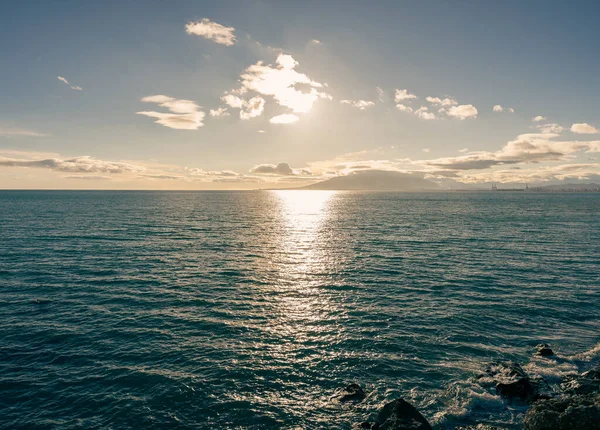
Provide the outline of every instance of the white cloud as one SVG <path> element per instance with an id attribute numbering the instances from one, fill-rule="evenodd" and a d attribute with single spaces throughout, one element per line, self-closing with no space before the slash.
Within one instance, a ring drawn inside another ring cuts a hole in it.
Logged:
<path id="1" fill-rule="evenodd" d="M 571 132 L 578 134 L 595 134 L 600 133 L 600 131 L 595 127 L 589 124 L 585 123 L 575 123 L 570 128 Z"/>
<path id="2" fill-rule="evenodd" d="M 447 98 L 441 99 L 438 97 L 426 97 L 426 101 L 436 105 L 447 106 L 453 106 L 458 104 L 457 100 L 453 98 Z"/>
<path id="3" fill-rule="evenodd" d="M 510 113 L 514 113 L 515 112 L 514 108 L 504 108 L 504 107 L 500 105 L 496 105 L 493 107 L 493 111 L 496 112 L 502 112 L 506 111 Z"/>
<path id="4" fill-rule="evenodd" d="M 376 87 L 376 89 L 378 96 L 378 100 L 381 102 L 385 102 L 387 96 L 386 95 L 384 90 L 380 87 Z"/>
<path id="5" fill-rule="evenodd" d="M 535 126 L 538 129 L 543 133 L 559 133 L 564 132 L 565 128 L 558 124 L 554 123 L 550 123 L 546 124 L 539 124 Z"/>
<path id="6" fill-rule="evenodd" d="M 277 66 L 266 65 L 261 61 L 248 67 L 240 78 L 241 87 L 222 98 L 231 106 L 236 107 L 232 102 L 236 102 L 239 106 L 239 101 L 235 100 L 233 94 L 241 95 L 250 92 L 255 92 L 261 95 L 270 96 L 281 106 L 289 108 L 295 113 L 305 113 L 310 111 L 313 105 L 319 98 L 332 99 L 331 95 L 318 90 L 325 85 L 314 81 L 306 75 L 295 71 L 298 63 L 291 55 L 279 54 L 276 61 Z M 298 85 L 310 88 L 305 91 L 299 90 Z M 226 97 L 230 99 L 228 103 Z"/>
<path id="7" fill-rule="evenodd" d="M 467 148 L 461 148 L 463 149 L 459 149 L 458 152 L 461 153 L 466 153 L 470 150 Z"/>
<path id="8" fill-rule="evenodd" d="M 212 21 L 206 18 L 205 18 L 200 21 L 192 22 L 188 23 L 185 28 L 187 33 L 190 34 L 200 36 L 219 44 L 227 46 L 231 46 L 235 44 L 236 38 L 234 34 L 235 28 L 233 27 L 227 27 Z"/>
<path id="9" fill-rule="evenodd" d="M 430 148 L 423 148 L 422 151 L 426 153 L 429 153 L 431 151 Z"/>
<path id="10" fill-rule="evenodd" d="M 417 95 L 409 93 L 407 89 L 396 89 L 395 92 L 395 102 L 398 103 L 401 101 L 408 100 L 412 100 L 417 99 Z"/>
<path id="11" fill-rule="evenodd" d="M 396 107 L 397 109 L 401 111 L 406 112 L 412 113 L 413 111 L 412 107 L 401 104 L 397 104 Z"/>
<path id="12" fill-rule="evenodd" d="M 476 118 L 478 114 L 477 109 L 473 105 L 469 104 L 465 105 L 454 106 L 450 107 L 447 112 L 448 116 L 450 116 L 462 120 L 469 118 Z"/>
<path id="13" fill-rule="evenodd" d="M 244 105 L 245 101 L 239 97 L 232 94 L 227 94 L 221 98 L 226 104 L 233 108 L 242 108 Z"/>
<path id="14" fill-rule="evenodd" d="M 14 136 L 23 137 L 43 137 L 47 135 L 41 133 L 31 130 L 22 129 L 0 128 L 0 137 L 16 137 Z"/>
<path id="15" fill-rule="evenodd" d="M 269 122 L 273 124 L 291 124 L 296 122 L 300 119 L 296 115 L 290 114 L 281 114 L 270 119 Z"/>
<path id="16" fill-rule="evenodd" d="M 142 111 L 136 113 L 138 114 L 158 119 L 154 122 L 166 127 L 183 130 L 195 130 L 200 127 L 204 126 L 203 121 L 205 114 L 195 102 L 189 100 L 179 99 L 163 95 L 146 96 L 141 99 L 142 102 L 159 104 L 159 106 L 167 108 L 171 113 L 158 112 L 154 111 Z"/>
<path id="17" fill-rule="evenodd" d="M 257 133 L 262 133 L 260 134 L 265 133 L 266 133 L 266 131 L 261 129 L 262 130 L 257 130 Z"/>
<path id="18" fill-rule="evenodd" d="M 538 122 L 546 120 L 547 118 L 543 116 L 539 115 L 535 117 L 531 120 L 534 122 Z"/>
<path id="19" fill-rule="evenodd" d="M 209 112 L 210 116 L 215 117 L 221 117 L 228 116 L 230 115 L 226 107 L 220 107 L 216 109 L 211 109 Z"/>
<path id="20" fill-rule="evenodd" d="M 233 108 L 240 108 L 240 117 L 242 120 L 246 120 L 260 116 L 264 112 L 265 101 L 262 97 L 258 96 L 253 97 L 248 100 L 243 99 L 235 95 L 231 94 L 227 94 L 221 98 L 226 104 Z"/>
<path id="21" fill-rule="evenodd" d="M 414 112 L 420 118 L 426 120 L 435 120 L 436 118 L 435 114 L 428 111 L 428 109 L 426 106 L 422 106 Z"/>
<path id="22" fill-rule="evenodd" d="M 315 45 L 319 45 L 323 43 L 320 40 L 314 39 L 310 41 L 312 42 L 311 43 Z"/>
<path id="23" fill-rule="evenodd" d="M 264 110 L 265 101 L 261 96 L 256 96 L 247 101 L 244 105 L 240 112 L 240 118 L 243 120 L 247 120 L 256 117 L 260 116 Z"/>
<path id="24" fill-rule="evenodd" d="M 75 85 L 71 85 L 69 81 L 65 78 L 61 76 L 57 76 L 57 79 L 67 85 L 69 85 L 72 90 L 82 91 L 83 89 L 82 87 Z"/>
<path id="25" fill-rule="evenodd" d="M 340 103 L 345 104 L 347 104 L 353 107 L 357 108 L 361 110 L 365 110 L 365 109 L 373 106 L 376 104 L 372 101 L 358 100 L 357 101 L 351 100 L 341 100 Z"/>

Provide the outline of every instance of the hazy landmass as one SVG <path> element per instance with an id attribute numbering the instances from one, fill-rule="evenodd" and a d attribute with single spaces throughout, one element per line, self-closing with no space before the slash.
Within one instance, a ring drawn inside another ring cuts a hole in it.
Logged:
<path id="1" fill-rule="evenodd" d="M 362 190 L 385 191 L 414 191 L 441 190 L 440 186 L 434 182 L 424 179 L 420 176 L 406 173 L 391 171 L 370 170 L 368 171 L 359 171 L 351 173 L 345 176 L 339 176 L 301 188 L 299 189 L 316 190 Z"/>
<path id="2" fill-rule="evenodd" d="M 575 190 L 590 191 L 594 191 L 600 189 L 600 185 L 595 183 L 567 183 L 565 184 L 549 185 L 541 187 L 544 189 L 551 190 Z"/>

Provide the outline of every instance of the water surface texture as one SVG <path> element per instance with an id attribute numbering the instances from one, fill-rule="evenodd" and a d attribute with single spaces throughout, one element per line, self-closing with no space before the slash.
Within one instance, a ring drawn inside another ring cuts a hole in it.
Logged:
<path id="1" fill-rule="evenodd" d="M 493 421 L 518 428 L 523 412 L 519 405 L 508 404 L 473 379 L 490 360 L 514 359 L 549 377 L 576 370 L 595 356 L 600 324 L 600 194 L 488 193 L 446 193 L 416 194 L 309 191 L 213 192 L 53 192 L 0 191 L 0 426 L 4 428 L 178 428 L 347 428 L 368 418 L 387 400 L 402 396 L 414 404 L 430 421 L 452 428 L 459 423 Z M 336 389 L 354 381 L 364 386 L 370 396 L 359 406 L 339 405 L 330 399 Z M 533 347 L 541 341 L 551 343 L 564 361 L 532 360 Z"/>

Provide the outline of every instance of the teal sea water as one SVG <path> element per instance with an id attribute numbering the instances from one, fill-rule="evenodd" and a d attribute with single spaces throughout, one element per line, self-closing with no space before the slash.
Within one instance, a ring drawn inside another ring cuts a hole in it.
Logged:
<path id="1" fill-rule="evenodd" d="M 512 359 L 552 382 L 597 360 L 600 328 L 600 194 L 490 193 L 442 193 L 418 194 L 305 191 L 215 192 L 67 192 L 0 191 L 0 428 L 348 428 L 374 414 L 384 401 L 401 396 L 412 403 L 432 422 L 451 428 L 459 424 L 482 421 L 518 428 L 523 418 L 523 407 L 506 402 L 473 379 L 489 361 Z M 369 393 L 360 405 L 342 405 L 330 400 L 335 390 L 355 380 Z M 532 358 L 535 344 L 549 342 L 561 360 Z"/>

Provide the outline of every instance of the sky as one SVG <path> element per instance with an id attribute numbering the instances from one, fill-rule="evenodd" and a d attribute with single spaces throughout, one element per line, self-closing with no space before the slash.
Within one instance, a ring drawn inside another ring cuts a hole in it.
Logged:
<path id="1" fill-rule="evenodd" d="M 600 181 L 600 56 L 596 55 L 600 40 L 600 3 L 592 1 L 389 1 L 367 2 L 335 1 L 101 1 L 31 1 L 6 2 L 0 17 L 0 38 L 2 95 L 0 99 L 0 189 L 244 189 L 296 187 L 365 170 L 389 170 L 409 173 L 449 187 L 487 187 L 492 183 L 512 185 Z"/>

